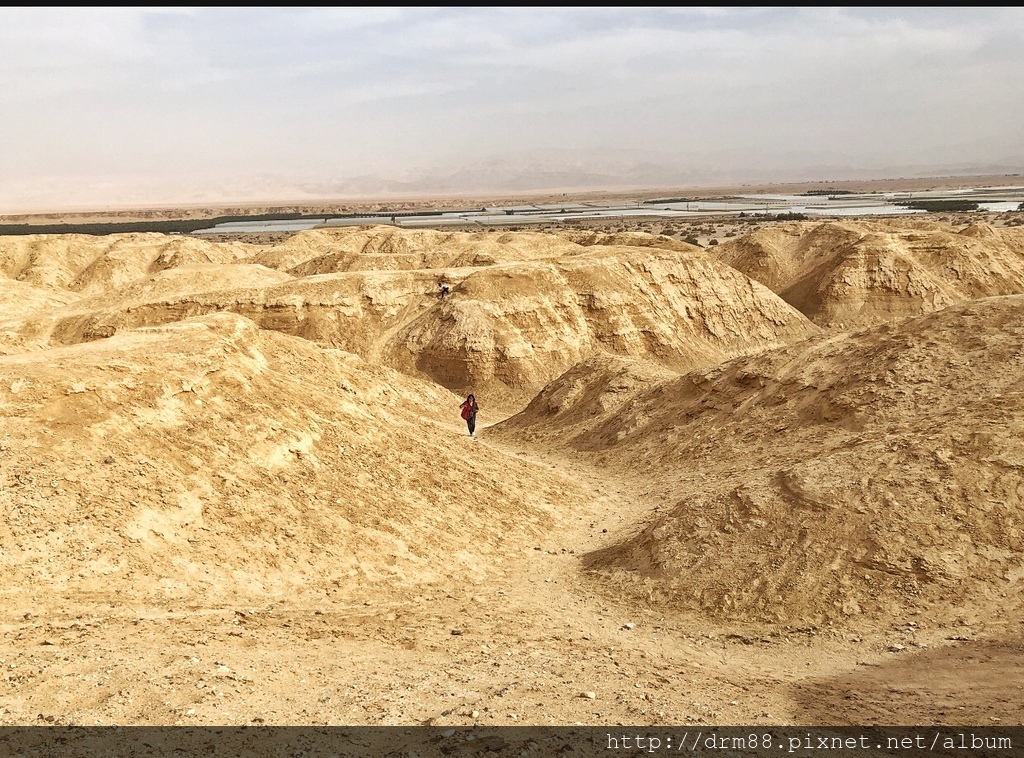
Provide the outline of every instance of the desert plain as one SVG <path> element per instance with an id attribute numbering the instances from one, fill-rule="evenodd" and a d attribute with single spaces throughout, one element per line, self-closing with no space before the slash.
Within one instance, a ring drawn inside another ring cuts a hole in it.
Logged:
<path id="1" fill-rule="evenodd" d="M 686 224 L 631 220 L 579 228 L 444 231 L 371 226 L 260 237 L 132 234 L 0 236 L 0 725 L 81 724 L 203 725 L 1024 724 L 1024 225 L 1024 213 L 960 213 L 834 220 L 707 219 Z M 457 408 L 470 391 L 481 405 L 477 436 L 470 438 Z"/>

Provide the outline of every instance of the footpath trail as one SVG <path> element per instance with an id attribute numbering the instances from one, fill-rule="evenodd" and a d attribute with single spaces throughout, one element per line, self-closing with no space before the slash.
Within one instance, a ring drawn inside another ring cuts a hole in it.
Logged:
<path id="1" fill-rule="evenodd" d="M 0 238 L 0 300 L 11 304 L 0 323 L 0 574 L 0 725 L 479 724 L 649 725 L 1020 724 L 1024 718 L 1024 629 L 1020 617 L 1019 423 L 1024 243 L 1020 230 L 962 223 L 946 221 L 785 222 L 747 239 L 764 220 L 714 229 L 725 242 L 713 254 L 681 241 L 692 233 L 706 243 L 713 230 L 676 228 L 671 236 L 581 230 L 446 232 L 373 227 L 301 232 L 269 245 L 264 237 L 225 243 L 178 235 L 34 235 Z M 723 606 L 731 592 L 796 603 L 788 619 L 831 618 L 835 625 L 718 623 L 708 615 L 762 618 L 763 606 Z M 478 439 L 469 439 L 448 386 L 472 387 L 486 400 Z M 884 611 L 851 616 L 824 591 L 878 595 L 891 589 Z M 499 413 L 539 398 L 518 429 L 491 427 Z M 921 587 L 949 595 L 932 606 L 904 602 Z M 653 380 L 668 382 L 650 414 L 640 390 Z M 604 553 L 619 573 L 588 572 L 588 556 Z M 761 512 L 731 513 L 740 485 Z M 589 427 L 588 454 L 559 446 Z M 442 270 L 454 287 L 442 305 L 435 286 Z M 662 514 L 649 539 L 626 542 Z M 799 556 L 773 577 L 763 566 Z M 822 272 L 857 280 L 827 287 Z M 861 329 L 898 313 L 913 319 Z M 831 617 L 802 601 L 829 600 Z M 683 607 L 698 594 L 706 616 Z M 763 287 L 728 264 L 766 278 Z M 850 517 L 839 529 L 823 513 Z"/>
<path id="2" fill-rule="evenodd" d="M 637 725 L 883 723 L 1016 723 L 1020 701 L 1006 696 L 1024 677 L 1024 659 L 1019 642 L 945 641 L 948 630 L 916 629 L 913 647 L 907 647 L 907 630 L 867 629 L 854 634 L 812 629 L 726 627 L 610 593 L 582 570 L 581 557 L 622 537 L 657 507 L 622 473 L 491 439 L 485 425 L 468 445 L 487 445 L 564 477 L 566 498 L 560 526 L 524 550 L 499 561 L 484 581 L 401 592 L 367 586 L 361 600 L 321 592 L 260 605 L 209 607 L 132 607 L 115 598 L 37 599 L 45 611 L 2 620 L 2 724 L 542 724 Z M 465 435 L 464 427 L 452 423 L 451 433 Z"/>

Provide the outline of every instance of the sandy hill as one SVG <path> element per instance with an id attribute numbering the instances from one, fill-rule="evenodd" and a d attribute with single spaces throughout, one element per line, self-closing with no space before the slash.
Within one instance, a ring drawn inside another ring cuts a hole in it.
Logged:
<path id="1" fill-rule="evenodd" d="M 946 224 L 902 219 L 887 221 L 862 221 L 790 224 L 770 227 L 720 245 L 716 250 L 720 259 L 770 288 L 820 326 L 864 326 L 895 318 L 919 315 L 974 298 L 1024 293 L 1024 230 L 1017 228 L 993 228 L 980 223 L 959 230 Z"/>
<path id="2" fill-rule="evenodd" d="M 31 343 L 26 341 L 27 334 L 33 331 L 25 322 L 38 315 L 42 317 L 76 299 L 75 294 L 49 287 L 40 287 L 16 280 L 0 277 L 0 355 L 29 349 Z"/>
<path id="3" fill-rule="evenodd" d="M 243 315 L 262 327 L 309 339 L 324 347 L 341 348 L 461 393 L 472 391 L 488 396 L 490 410 L 521 408 L 542 386 L 574 364 L 600 351 L 646 359 L 679 370 L 715 364 L 727 358 L 791 342 L 816 332 L 814 325 L 768 290 L 689 245 L 677 250 L 651 245 L 631 247 L 569 242 L 555 235 L 400 233 L 375 227 L 346 234 L 317 232 L 244 259 L 236 246 L 218 254 L 216 246 L 202 252 L 211 260 L 235 259 L 235 263 L 190 264 L 180 255 L 171 268 L 166 249 L 154 244 L 134 255 L 138 277 L 118 286 L 109 274 L 107 289 L 47 310 L 33 309 L 20 324 L 3 324 L 7 344 L 64 345 L 106 337 L 121 331 L 227 310 Z M 78 260 L 76 271 L 64 271 L 65 292 L 88 273 L 113 260 L 109 248 L 102 248 L 93 261 Z M 342 254 L 318 255 L 317 242 L 358 247 L 345 271 L 332 273 Z M 428 249 L 446 261 L 470 262 L 465 268 L 417 269 Z M 441 300 L 436 286 L 441 274 L 453 289 Z M 483 265 L 480 261 L 524 255 L 527 260 Z M 296 264 L 295 250 L 314 256 Z M 382 261 L 382 257 L 400 257 L 400 263 Z"/>
<path id="4" fill-rule="evenodd" d="M 609 233 L 591 230 L 570 230 L 557 231 L 558 236 L 582 246 L 591 246 L 595 245 L 606 246 L 650 247 L 687 252 L 702 249 L 694 245 L 663 235 L 657 235 L 639 232 L 623 232 Z"/>
<path id="5" fill-rule="evenodd" d="M 248 261 L 300 276 L 348 271 L 434 269 L 459 268 L 565 256 L 581 252 L 587 243 L 579 243 L 556 235 L 534 232 L 448 232 L 432 230 L 405 230 L 387 226 L 366 226 L 303 231 L 292 236 L 285 242 L 258 253 Z M 650 235 L 635 235 L 639 238 L 650 238 Z"/>
<path id="6" fill-rule="evenodd" d="M 912 315 L 855 332 L 823 331 L 777 294 L 714 256 L 667 238 L 630 234 L 443 233 L 378 227 L 303 233 L 273 247 L 158 235 L 0 238 L 0 566 L 5 624 L 0 724 L 527 724 L 531 722 L 607 724 L 804 723 L 812 710 L 825 723 L 1019 723 L 1024 448 L 1021 443 L 1024 294 L 982 298 L 991 282 L 1013 283 L 1014 236 L 976 226 L 961 233 L 913 221 L 781 227 L 778 284 L 848 261 L 886 261 L 918 281 L 929 259 L 929 315 L 902 310 L 918 290 L 847 273 L 865 299 L 855 316 Z M 483 406 L 477 439 L 470 439 L 456 407 L 470 388 Z"/>
<path id="7" fill-rule="evenodd" d="M 368 364 L 354 355 L 319 348 L 308 341 L 260 329 L 240 315 L 219 314 L 120 334 L 96 342 L 0 358 L 0 454 L 4 455 L 0 561 L 9 594 L 46 591 L 127 599 L 185 597 L 213 602 L 252 596 L 267 599 L 291 592 L 353 592 L 384 581 L 392 589 L 459 575 L 463 581 L 482 577 L 523 541 L 557 523 L 555 503 L 573 500 L 543 469 L 505 457 L 451 430 L 458 398 L 435 386 Z"/>
<path id="8" fill-rule="evenodd" d="M 152 233 L 131 233 L 100 236 L 74 234 L 70 235 L 44 235 L 0 236 L 0 276 L 38 286 L 70 290 L 85 295 L 97 294 L 131 282 L 157 271 L 181 265 L 234 262 L 254 252 L 257 248 L 239 243 L 216 243 L 196 238 Z"/>
<path id="9" fill-rule="evenodd" d="M 501 435 L 530 438 L 555 454 L 570 447 L 591 454 L 667 508 L 619 543 L 587 557 L 592 570 L 657 606 L 697 610 L 720 618 L 855 623 L 858 616 L 891 618 L 918 608 L 951 618 L 992 618 L 1020 612 L 1024 594 L 1024 559 L 1018 547 L 1024 530 L 1024 447 L 1016 431 L 1024 422 L 1024 295 L 963 303 L 926 316 L 833 337 L 815 337 L 792 346 L 671 379 L 644 377 L 624 365 L 579 366 L 545 389 L 525 411 L 501 424 Z M 611 397 L 613 409 L 603 413 L 601 398 Z"/>
<path id="10" fill-rule="evenodd" d="M 60 592 L 210 593 L 287 592 L 290 585 L 326 588 L 356 578 L 435 582 L 446 570 L 470 577 L 522 537 L 556 524 L 551 502 L 572 500 L 543 473 L 484 446 L 465 448 L 456 411 L 459 399 L 443 387 L 478 390 L 489 418 L 504 405 L 527 402 L 539 388 L 578 361 L 604 352 L 683 369 L 801 339 L 817 329 L 770 291 L 689 246 L 579 244 L 554 235 L 448 234 L 373 228 L 299 235 L 274 248 L 153 234 L 0 239 L 1 295 L 7 308 L 0 326 L 0 384 L 6 505 L 5 566 L 23 587 L 49 586 Z M 453 291 L 443 300 L 436 290 L 438 270 L 417 268 L 441 260 Z"/>
<path id="11" fill-rule="evenodd" d="M 537 262 L 490 268 L 467 276 L 448 299 L 395 333 L 388 363 L 404 370 L 416 369 L 438 382 L 457 391 L 482 386 L 486 392 L 511 394 L 526 399 L 570 366 L 598 351 L 644 358 L 678 369 L 718 363 L 726 356 L 750 352 L 799 339 L 815 331 L 812 325 L 765 289 L 700 253 L 679 253 L 649 249 L 602 247 L 587 253 L 542 263 Z"/>

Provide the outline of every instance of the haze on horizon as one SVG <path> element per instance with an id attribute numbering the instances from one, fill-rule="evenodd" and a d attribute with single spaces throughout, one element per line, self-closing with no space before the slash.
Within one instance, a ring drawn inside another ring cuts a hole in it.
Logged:
<path id="1" fill-rule="evenodd" d="M 1024 172 L 1024 11 L 1018 8 L 220 8 L 7 8 L 0 10 L 0 86 L 5 95 L 5 118 L 0 121 L 0 213 L 141 205 L 315 200 L 341 197 L 689 186 L 731 183 Z"/>

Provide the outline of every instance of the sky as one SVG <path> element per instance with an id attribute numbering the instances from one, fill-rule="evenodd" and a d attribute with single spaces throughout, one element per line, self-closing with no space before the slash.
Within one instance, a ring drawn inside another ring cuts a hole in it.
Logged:
<path id="1" fill-rule="evenodd" d="M 810 181 L 1024 171 L 1024 11 L 1018 8 L 299 8 L 0 8 L 0 141 L 0 214 L 29 210 L 230 202 L 290 201 L 367 196 L 702 186 L 764 181 Z"/>

